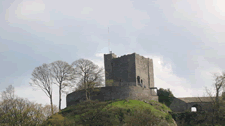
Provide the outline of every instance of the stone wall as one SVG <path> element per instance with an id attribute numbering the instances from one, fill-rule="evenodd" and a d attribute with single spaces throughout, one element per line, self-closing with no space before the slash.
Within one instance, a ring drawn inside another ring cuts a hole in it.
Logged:
<path id="1" fill-rule="evenodd" d="M 114 81 L 114 85 L 117 86 L 127 86 L 127 84 L 131 86 L 135 86 L 136 85 L 135 81 L 136 83 L 135 74 L 135 55 L 133 54 L 129 54 L 131 55 L 126 55 L 113 59 L 112 60 L 112 77 Z"/>
<path id="2" fill-rule="evenodd" d="M 106 79 L 105 80 L 111 79 L 114 81 L 113 86 L 129 86 L 128 85 L 132 86 L 136 86 L 136 80 L 135 63 L 135 53 L 127 55 L 124 55 L 120 57 L 118 57 L 114 54 L 113 53 L 111 54 L 104 54 L 104 61 L 106 74 L 105 75 Z M 107 84 L 106 86 L 112 86 Z"/>
<path id="3" fill-rule="evenodd" d="M 110 86 L 106 87 L 102 87 L 98 89 L 100 89 L 100 91 L 92 93 L 91 96 L 91 100 L 93 100 L 97 99 L 100 101 L 102 101 L 114 99 L 124 99 L 149 100 L 153 100 L 158 101 L 158 96 L 151 96 L 150 90 L 135 86 L 119 86 L 121 87 L 115 86 Z M 67 95 L 66 99 L 67 107 L 79 103 L 79 101 L 84 100 L 86 99 L 85 92 L 84 90 L 79 90 L 81 91 L 76 91 L 71 93 Z"/>
<path id="4" fill-rule="evenodd" d="M 201 102 L 196 99 L 196 97 L 190 98 L 192 97 L 188 97 L 184 98 L 173 98 L 173 100 L 169 108 L 174 112 L 184 112 L 186 110 L 191 110 L 191 107 L 195 105 L 197 105 L 201 106 L 202 110 L 204 110 L 211 111 L 212 105 L 210 102 Z M 203 98 L 205 97 L 201 97 L 199 98 Z"/>
<path id="5" fill-rule="evenodd" d="M 117 58 L 112 60 L 112 65 L 113 63 L 112 67 L 112 71 L 113 77 L 114 82 L 119 82 L 121 80 L 124 82 L 128 82 L 128 66 L 127 57 L 123 57 L 121 58 Z"/>
<path id="6" fill-rule="evenodd" d="M 212 103 L 206 102 L 190 102 L 192 103 L 187 103 L 187 109 L 190 110 L 191 110 L 191 106 L 192 107 L 195 105 L 199 105 L 202 110 L 212 111 Z M 198 111 L 198 110 L 197 109 L 197 111 Z"/>
<path id="7" fill-rule="evenodd" d="M 136 79 L 138 75 L 140 78 L 140 82 L 141 80 L 143 81 L 143 85 L 144 85 L 147 87 L 145 88 L 154 87 L 154 79 L 153 64 L 152 59 L 146 58 L 142 56 L 138 55 L 140 54 L 135 54 L 135 58 L 136 72 Z"/>
<path id="8" fill-rule="evenodd" d="M 187 105 L 185 101 L 184 103 L 184 101 L 177 98 L 173 98 L 173 100 L 169 108 L 174 112 L 182 112 L 186 110 L 187 110 Z"/>
<path id="9" fill-rule="evenodd" d="M 149 69 L 150 83 L 150 87 L 155 87 L 154 82 L 154 74 L 153 61 L 152 59 L 149 59 Z"/>

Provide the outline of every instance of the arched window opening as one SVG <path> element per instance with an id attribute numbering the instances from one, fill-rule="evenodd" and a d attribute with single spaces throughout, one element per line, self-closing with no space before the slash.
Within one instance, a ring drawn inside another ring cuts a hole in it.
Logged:
<path id="1" fill-rule="evenodd" d="M 197 112 L 197 108 L 195 107 L 191 107 L 191 112 Z"/>
<path id="2" fill-rule="evenodd" d="M 196 104 L 191 107 L 191 112 L 198 112 L 202 110 L 202 107 L 200 105 Z"/>
<path id="3" fill-rule="evenodd" d="M 137 76 L 138 85 L 140 82 L 140 76 Z"/>

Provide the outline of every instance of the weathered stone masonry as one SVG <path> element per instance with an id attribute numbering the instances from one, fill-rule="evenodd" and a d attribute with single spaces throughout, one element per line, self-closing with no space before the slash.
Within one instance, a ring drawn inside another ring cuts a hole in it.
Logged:
<path id="1" fill-rule="evenodd" d="M 108 80 L 112 80 L 114 81 L 113 86 L 124 86 L 122 85 L 133 86 L 138 86 L 141 84 L 142 86 L 140 87 L 144 87 L 148 89 L 151 87 L 154 87 L 154 80 L 153 63 L 152 59 L 146 58 L 135 53 L 118 57 L 114 54 L 113 53 L 109 54 L 104 54 L 105 72 L 106 72 L 105 77 L 106 82 Z M 111 86 L 113 85 L 105 85 L 107 86 Z"/>
<path id="2" fill-rule="evenodd" d="M 149 89 L 145 89 L 140 87 L 132 86 L 120 86 L 122 87 L 116 86 L 109 86 L 107 87 L 101 87 L 99 92 L 95 92 L 91 94 L 91 100 L 95 100 L 97 99 L 100 101 L 112 100 L 119 99 L 127 99 L 144 100 L 153 100 L 158 101 L 158 96 L 151 96 L 151 93 Z M 86 100 L 85 91 L 83 90 L 79 90 L 81 91 L 76 91 L 67 95 L 66 100 L 67 102 L 67 106 L 75 105 L 76 104 L 83 100 Z"/>
<path id="3" fill-rule="evenodd" d="M 170 106 L 170 109 L 174 112 L 183 112 L 187 110 L 191 111 L 191 107 L 195 107 L 198 106 L 197 111 L 205 110 L 210 111 L 212 111 L 212 99 L 215 100 L 215 97 L 189 97 L 186 97 L 182 98 L 173 98 L 173 100 Z"/>

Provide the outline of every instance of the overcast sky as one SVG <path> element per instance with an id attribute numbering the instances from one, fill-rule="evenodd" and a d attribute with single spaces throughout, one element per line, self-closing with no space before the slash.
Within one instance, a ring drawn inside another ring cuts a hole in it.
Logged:
<path id="1" fill-rule="evenodd" d="M 109 53 L 109 49 L 108 38 L 110 38 L 110 49 L 118 56 L 129 54 L 135 52 L 146 57 L 153 59 L 154 65 L 155 88 L 169 88 L 176 97 L 182 97 L 203 96 L 205 91 L 204 87 L 211 87 L 213 83 L 212 73 L 224 71 L 225 35 L 225 0 L 137 0 L 133 1 L 125 0 L 46 0 L 1 0 L 0 4 L 0 92 L 12 84 L 15 88 L 17 95 L 42 104 L 49 104 L 49 98 L 40 90 L 34 90 L 29 84 L 32 72 L 36 67 L 40 66 L 44 63 L 50 63 L 59 60 L 65 61 L 70 64 L 77 59 L 82 58 L 91 60 L 99 66 L 104 67 L 103 54 Z M 54 85 L 53 103 L 58 105 L 58 88 Z M 66 107 L 66 94 L 62 98 L 62 108 Z M 108 34 L 108 26 L 109 28 L 109 37 Z"/>

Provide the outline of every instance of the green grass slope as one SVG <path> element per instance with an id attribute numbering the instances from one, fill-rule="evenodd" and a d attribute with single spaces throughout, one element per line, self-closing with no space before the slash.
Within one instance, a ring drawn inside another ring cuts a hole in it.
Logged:
<path id="1" fill-rule="evenodd" d="M 86 101 L 76 105 L 68 107 L 62 110 L 58 113 L 49 118 L 44 124 L 45 125 L 59 125 L 78 126 L 82 125 L 87 126 L 100 126 L 113 125 L 130 126 L 135 125 L 133 126 L 142 125 L 154 125 L 159 126 L 157 125 L 167 126 L 165 125 L 172 126 L 176 126 L 176 122 L 172 119 L 172 116 L 167 112 L 171 112 L 171 110 L 165 105 L 155 101 L 150 101 L 128 100 L 117 100 L 112 102 L 110 101 L 103 102 L 95 101 Z"/>

